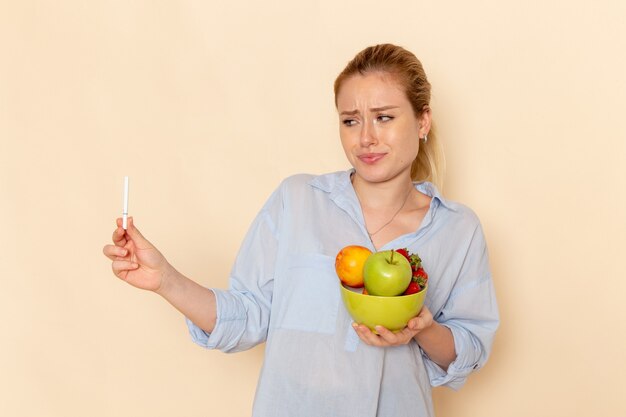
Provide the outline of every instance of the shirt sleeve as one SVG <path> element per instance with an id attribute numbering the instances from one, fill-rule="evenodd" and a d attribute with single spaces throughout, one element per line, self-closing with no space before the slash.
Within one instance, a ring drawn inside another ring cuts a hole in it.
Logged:
<path id="1" fill-rule="evenodd" d="M 489 266 L 487 250 L 481 226 L 479 223 L 472 235 L 456 282 L 445 305 L 435 318 L 437 322 L 449 328 L 453 335 L 456 354 L 456 359 L 451 363 L 446 371 L 433 362 L 423 353 L 430 380 L 433 386 L 447 386 L 456 390 L 462 386 L 471 372 L 484 366 L 490 353 L 495 332 L 499 324 L 499 314 Z"/>
<path id="2" fill-rule="evenodd" d="M 278 189 L 270 198 L 256 217 L 245 237 L 231 272 L 229 290 L 212 289 L 216 296 L 217 318 L 215 327 L 211 333 L 205 332 L 187 318 L 186 320 L 192 340 L 199 345 L 209 349 L 217 349 L 227 352 L 236 352 L 246 350 L 266 340 L 273 292 L 273 278 L 278 245 L 278 221 L 282 207 Z"/>

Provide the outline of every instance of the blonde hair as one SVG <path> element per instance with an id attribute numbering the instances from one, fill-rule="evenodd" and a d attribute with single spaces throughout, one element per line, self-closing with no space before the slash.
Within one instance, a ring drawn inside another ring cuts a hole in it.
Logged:
<path id="1" fill-rule="evenodd" d="M 403 48 L 392 44 L 381 44 L 366 48 L 357 54 L 337 77 L 334 84 L 335 104 L 337 106 L 337 96 L 343 82 L 352 76 L 358 74 L 363 75 L 373 72 L 384 72 L 393 75 L 403 88 L 416 116 L 420 117 L 426 111 L 430 109 L 431 88 L 421 63 L 414 54 Z M 411 166 L 411 176 L 414 181 L 429 181 L 435 184 L 438 188 L 442 189 L 445 163 L 442 147 L 437 138 L 434 122 L 431 122 L 431 127 L 428 135 L 428 140 L 420 145 L 418 154 Z"/>

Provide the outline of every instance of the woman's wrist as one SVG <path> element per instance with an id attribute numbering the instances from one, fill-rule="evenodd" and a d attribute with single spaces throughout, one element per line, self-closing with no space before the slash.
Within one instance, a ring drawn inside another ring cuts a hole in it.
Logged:
<path id="1" fill-rule="evenodd" d="M 414 338 L 418 343 L 421 347 L 424 344 L 429 344 L 429 342 L 436 338 L 436 334 L 438 333 L 439 329 L 437 328 L 440 324 L 433 320 L 429 326 L 420 330 L 414 337 Z"/>
<path id="2" fill-rule="evenodd" d="M 454 338 L 451 331 L 448 327 L 433 321 L 431 325 L 417 333 L 414 337 L 418 344 L 426 353 L 430 359 L 445 370 L 456 358 L 456 353 L 454 345 Z"/>
<path id="3" fill-rule="evenodd" d="M 171 292 L 175 282 L 178 278 L 180 274 L 169 262 L 166 262 L 166 266 L 162 269 L 160 280 L 160 285 L 154 292 L 163 297 L 167 299 L 170 292 Z"/>

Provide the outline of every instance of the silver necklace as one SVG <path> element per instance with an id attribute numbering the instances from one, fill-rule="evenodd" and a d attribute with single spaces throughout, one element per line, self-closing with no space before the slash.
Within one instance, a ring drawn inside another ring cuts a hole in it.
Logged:
<path id="1" fill-rule="evenodd" d="M 370 233 L 367 229 L 367 226 L 366 228 L 370 241 L 374 247 L 375 247 L 372 240 L 372 236 L 376 235 L 378 233 L 391 223 L 400 212 L 403 208 L 408 200 L 409 195 L 410 195 L 413 188 L 412 186 L 407 193 L 404 200 L 402 204 L 389 220 L 378 229 L 374 232 Z M 358 198 L 360 203 L 360 200 L 357 193 L 357 197 Z"/>

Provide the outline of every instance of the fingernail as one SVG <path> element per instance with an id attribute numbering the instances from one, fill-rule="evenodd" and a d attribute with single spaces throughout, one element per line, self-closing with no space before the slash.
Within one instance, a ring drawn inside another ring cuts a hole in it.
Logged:
<path id="1" fill-rule="evenodd" d="M 132 268 L 138 268 L 139 265 L 137 263 L 133 263 L 131 264 Z"/>
<path id="2" fill-rule="evenodd" d="M 358 328 L 358 324 L 353 322 L 352 325 L 353 328 L 356 329 Z"/>

